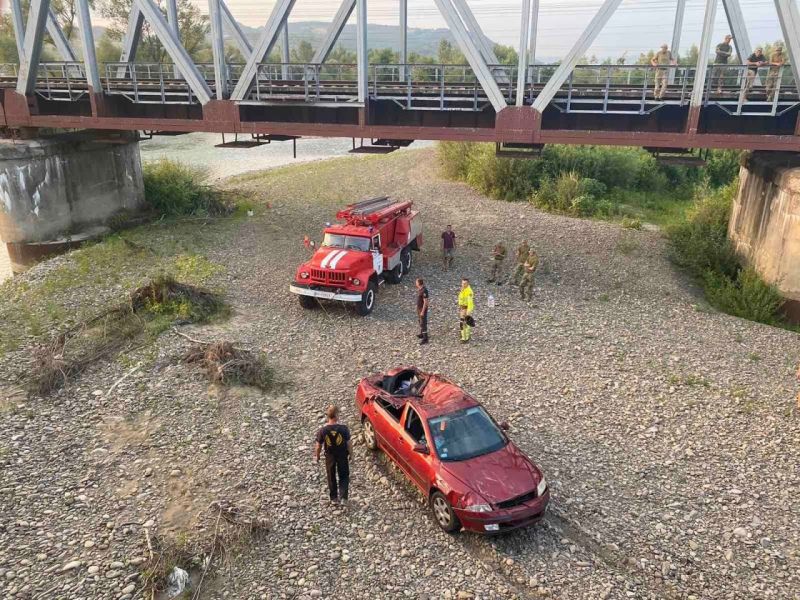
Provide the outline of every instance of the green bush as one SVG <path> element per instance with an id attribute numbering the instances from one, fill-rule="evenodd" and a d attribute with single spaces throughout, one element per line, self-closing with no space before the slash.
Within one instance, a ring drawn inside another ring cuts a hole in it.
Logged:
<path id="1" fill-rule="evenodd" d="M 769 285 L 751 268 L 740 270 L 735 280 L 727 276 L 711 271 L 706 272 L 703 279 L 703 289 L 709 302 L 718 309 L 728 314 L 755 321 L 768 324 L 775 324 L 778 320 L 778 312 L 784 301 L 776 287 Z"/>
<path id="2" fill-rule="evenodd" d="M 173 160 L 164 158 L 158 161 L 145 164 L 143 168 L 145 199 L 151 209 L 159 215 L 171 217 L 196 215 L 201 216 L 227 214 L 233 209 L 223 199 L 219 191 L 202 183 L 203 171 Z"/>
<path id="3" fill-rule="evenodd" d="M 630 229 L 639 230 L 642 228 L 642 223 L 640 219 L 636 218 L 632 218 L 625 216 L 627 217 L 623 217 L 621 224 L 622 228 L 626 229 Z"/>
<path id="4" fill-rule="evenodd" d="M 712 191 L 707 188 L 699 188 L 696 197 L 695 207 L 688 212 L 686 218 L 668 229 L 669 242 L 674 262 L 683 267 L 696 277 L 701 278 L 709 271 L 735 280 L 739 269 L 739 262 L 735 254 L 733 246 L 727 237 L 728 224 L 733 196 L 736 190 L 735 182 L 724 188 Z"/>

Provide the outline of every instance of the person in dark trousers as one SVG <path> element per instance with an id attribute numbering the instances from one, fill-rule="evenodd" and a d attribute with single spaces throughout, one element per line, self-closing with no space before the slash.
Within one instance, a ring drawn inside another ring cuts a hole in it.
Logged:
<path id="1" fill-rule="evenodd" d="M 442 234 L 442 244 L 443 266 L 443 270 L 448 270 L 448 268 L 452 266 L 456 250 L 456 235 L 451 225 L 447 225 L 446 229 Z"/>
<path id="2" fill-rule="evenodd" d="M 417 301 L 416 308 L 418 316 L 420 331 L 417 336 L 420 340 L 421 345 L 427 344 L 429 342 L 428 333 L 428 318 L 429 296 L 428 290 L 424 285 L 423 279 L 419 278 L 416 280 L 417 294 Z"/>
<path id="3" fill-rule="evenodd" d="M 339 408 L 333 404 L 327 408 L 328 423 L 317 432 L 314 459 L 318 464 L 321 451 L 324 446 L 327 478 L 331 502 L 337 504 L 340 500 L 344 504 L 348 502 L 349 480 L 349 460 L 352 453 L 352 443 L 349 428 L 345 425 L 339 423 Z"/>

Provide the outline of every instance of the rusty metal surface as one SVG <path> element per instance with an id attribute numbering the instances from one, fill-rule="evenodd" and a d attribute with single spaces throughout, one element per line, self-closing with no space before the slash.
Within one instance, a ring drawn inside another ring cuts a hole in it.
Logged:
<path id="1" fill-rule="evenodd" d="M 659 146 L 667 148 L 722 148 L 781 151 L 800 151 L 800 135 L 768 135 L 698 132 L 697 127 L 700 117 L 700 108 L 691 111 L 685 132 L 628 131 L 593 129 L 542 129 L 543 116 L 530 107 L 510 107 L 500 112 L 496 119 L 495 127 L 476 127 L 448 126 L 436 119 L 431 126 L 423 125 L 424 121 L 409 125 L 371 125 L 366 109 L 359 109 L 358 123 L 291 122 L 262 120 L 243 120 L 244 108 L 230 101 L 212 101 L 202 110 L 202 118 L 187 118 L 196 114 L 184 106 L 161 111 L 159 116 L 123 114 L 131 107 L 122 107 L 99 94 L 92 94 L 92 116 L 68 114 L 41 114 L 44 104 L 10 90 L 3 90 L 2 115 L 7 127 L 17 129 L 26 127 L 92 129 L 261 134 L 275 134 L 297 136 L 379 138 L 415 140 L 604 145 L 626 146 Z"/>

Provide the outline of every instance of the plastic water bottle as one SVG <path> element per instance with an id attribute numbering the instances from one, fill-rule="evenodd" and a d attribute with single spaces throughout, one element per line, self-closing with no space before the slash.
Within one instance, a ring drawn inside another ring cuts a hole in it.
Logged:
<path id="1" fill-rule="evenodd" d="M 495 299 L 493 295 L 493 294 L 490 293 L 488 297 L 488 304 L 489 308 L 494 308 L 495 306 Z"/>

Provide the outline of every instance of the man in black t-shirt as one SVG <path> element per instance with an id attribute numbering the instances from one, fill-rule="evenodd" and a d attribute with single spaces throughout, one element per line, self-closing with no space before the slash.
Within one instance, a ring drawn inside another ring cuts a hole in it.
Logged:
<path id="1" fill-rule="evenodd" d="M 758 68 L 768 64 L 767 58 L 763 53 L 763 49 L 761 46 L 757 46 L 753 54 L 749 56 L 746 62 L 748 67 L 746 77 L 744 93 L 746 99 L 754 84 L 755 79 L 758 73 Z"/>
<path id="2" fill-rule="evenodd" d="M 451 225 L 447 225 L 446 229 L 442 234 L 442 243 L 441 245 L 443 257 L 443 267 L 445 271 L 452 265 L 456 250 L 456 235 Z"/>
<path id="3" fill-rule="evenodd" d="M 334 404 L 327 408 L 328 424 L 321 428 L 316 435 L 315 460 L 318 464 L 321 451 L 324 446 L 327 478 L 331 503 L 338 503 L 340 498 L 343 504 L 347 504 L 349 487 L 349 459 L 352 452 L 351 436 L 348 427 L 338 423 L 339 409 Z"/>
<path id="4" fill-rule="evenodd" d="M 424 285 L 423 279 L 420 278 L 416 280 L 417 292 L 417 296 L 416 309 L 418 316 L 420 331 L 417 336 L 420 340 L 421 345 L 427 344 L 429 342 L 428 335 L 428 325 L 427 321 L 429 301 L 429 294 L 427 289 Z"/>

